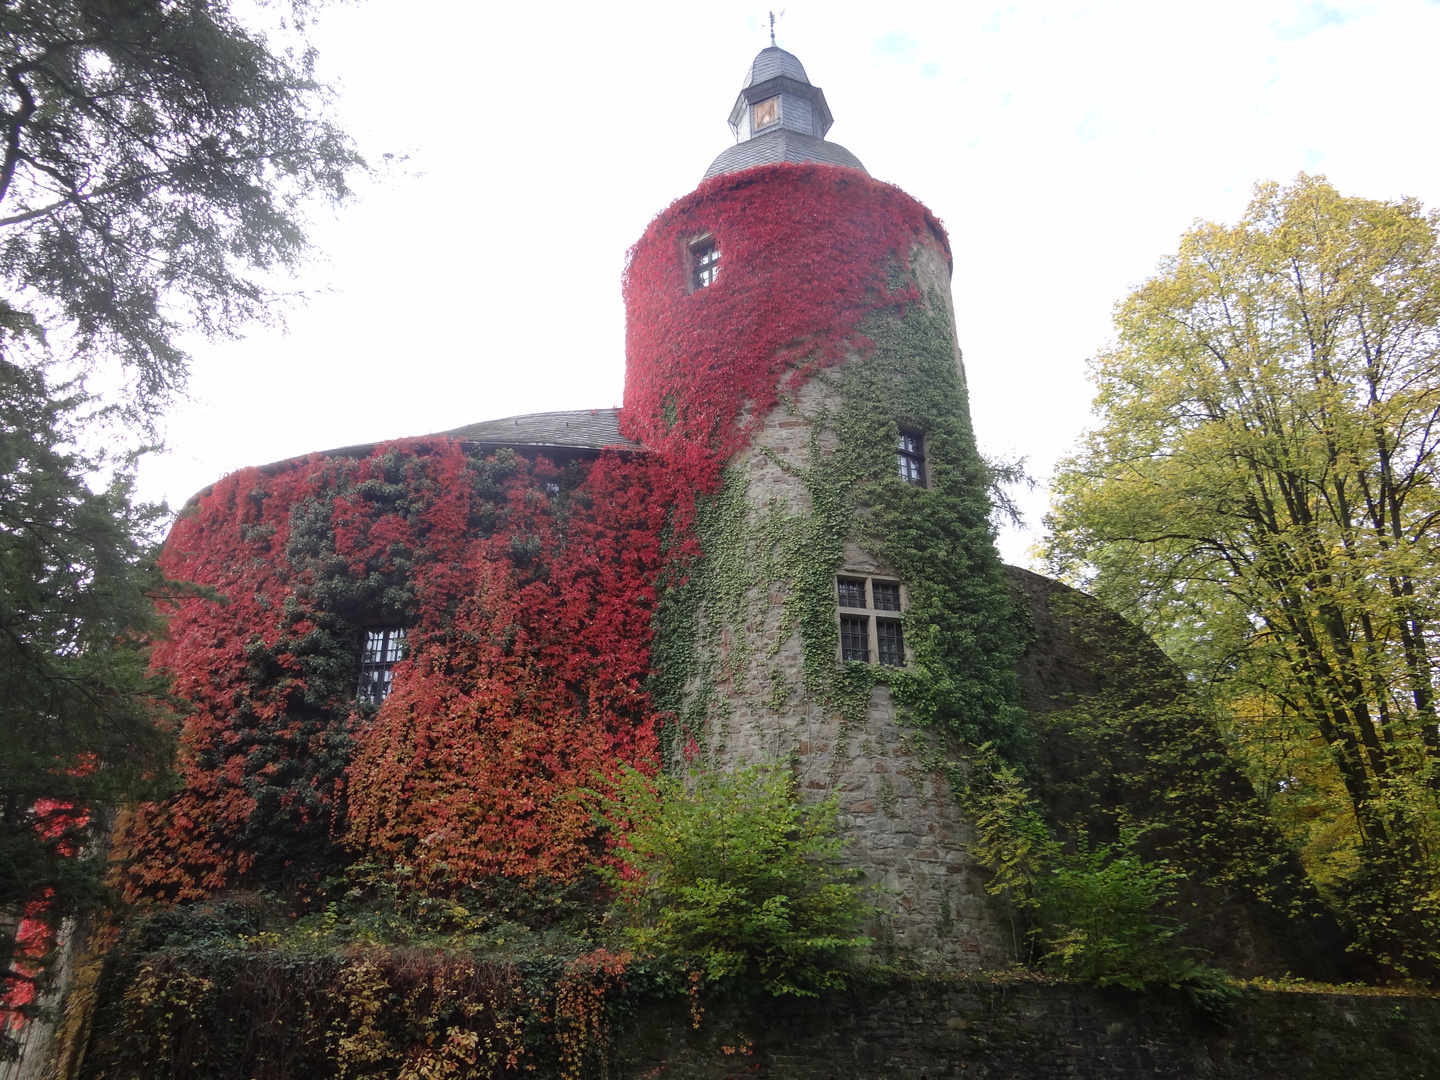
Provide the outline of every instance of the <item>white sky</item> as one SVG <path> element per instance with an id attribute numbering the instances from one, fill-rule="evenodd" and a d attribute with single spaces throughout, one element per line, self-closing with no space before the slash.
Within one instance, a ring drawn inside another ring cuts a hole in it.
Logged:
<path id="1" fill-rule="evenodd" d="M 768 43 L 765 10 L 741 4 L 514 4 L 367 0 L 323 12 L 313 36 L 341 118 L 369 157 L 405 152 L 408 174 L 366 186 L 347 210 L 317 212 L 312 236 L 322 257 L 296 284 L 309 298 L 288 314 L 289 333 L 258 331 L 239 343 L 196 343 L 191 397 L 168 422 L 169 452 L 141 465 L 141 495 L 173 505 L 230 470 L 321 449 L 435 431 L 520 412 L 620 405 L 625 367 L 620 276 L 625 251 L 657 211 L 695 186 L 713 157 L 732 141 L 725 121 L 751 57 Z M 986 453 L 1023 453 L 1044 478 L 1090 420 L 1085 362 L 1108 337 L 1112 305 L 1143 279 L 1195 218 L 1234 221 L 1257 181 L 1321 172 L 1346 193 L 1440 204 L 1440 149 L 1436 120 L 1440 3 L 1406 0 L 1327 4 L 1289 0 L 1213 0 L 1209 4 L 1104 0 L 1093 3 L 787 3 L 777 42 L 798 55 L 837 119 L 828 137 L 856 153 L 874 177 L 899 184 L 947 224 L 956 256 L 953 285 L 978 437 Z M 1000 538 L 1007 560 L 1024 563 L 1034 531 Z M 1038 525 L 1046 494 L 1026 500 L 1032 525 Z"/>

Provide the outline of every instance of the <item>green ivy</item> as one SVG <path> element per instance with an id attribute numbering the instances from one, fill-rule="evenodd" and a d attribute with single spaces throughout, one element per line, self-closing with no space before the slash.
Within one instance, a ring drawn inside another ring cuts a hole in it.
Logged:
<path id="1" fill-rule="evenodd" d="M 752 506 L 746 501 L 747 469 L 732 465 L 720 492 L 700 506 L 698 530 L 703 556 L 662 599 L 657 612 L 655 699 L 677 720 L 677 732 L 703 746 L 724 741 L 725 699 L 716 689 L 767 657 L 751 655 L 745 625 L 777 590 L 785 596 L 778 643 L 798 629 L 803 647 L 802 689 L 813 699 L 839 711 L 849 725 L 861 720 L 873 686 L 889 685 L 907 722 L 971 744 L 989 740 L 1019 758 L 1025 755 L 1025 731 L 1014 671 L 1029 628 L 1011 599 L 994 542 L 987 469 L 975 446 L 964 382 L 955 360 L 953 331 L 943 300 L 933 293 L 926 304 L 871 315 L 860 329 L 873 345 L 865 358 L 809 377 L 833 387 L 840 406 L 809 417 L 807 466 L 795 466 L 763 448 L 759 452 L 801 479 L 809 496 L 809 511 L 796 514 L 776 505 Z M 905 669 L 836 660 L 835 580 L 849 540 L 892 567 L 907 585 L 911 604 L 902 619 L 916 661 Z M 908 485 L 897 476 L 896 451 L 901 424 L 925 432 L 929 487 Z M 782 708 L 789 695 L 772 685 L 771 704 Z M 822 449 L 828 435 L 839 441 L 832 454 Z"/>

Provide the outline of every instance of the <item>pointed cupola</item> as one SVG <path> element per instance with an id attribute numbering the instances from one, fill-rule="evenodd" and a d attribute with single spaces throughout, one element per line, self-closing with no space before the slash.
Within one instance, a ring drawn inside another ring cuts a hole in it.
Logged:
<path id="1" fill-rule="evenodd" d="M 719 154 L 705 174 L 706 178 L 772 163 L 813 161 L 865 170 L 860 161 L 844 147 L 824 140 L 833 120 L 822 90 L 810 83 L 798 57 L 773 45 L 761 51 L 751 65 L 728 121 L 738 143 Z"/>

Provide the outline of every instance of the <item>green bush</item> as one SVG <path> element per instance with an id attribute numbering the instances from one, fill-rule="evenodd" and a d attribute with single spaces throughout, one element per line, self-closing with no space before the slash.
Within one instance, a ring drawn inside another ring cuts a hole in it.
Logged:
<path id="1" fill-rule="evenodd" d="M 968 774 L 953 774 L 952 781 L 976 835 L 970 851 L 992 872 L 988 890 L 1008 901 L 1029 924 L 1028 935 L 1037 949 L 1032 958 L 1042 967 L 1075 981 L 1096 986 L 1121 986 L 1137 990 L 1156 985 L 1185 988 L 1197 1005 L 1213 1012 L 1229 999 L 1224 973 L 1195 962 L 1174 938 L 1185 928 L 1167 914 L 1184 874 L 1164 860 L 1145 860 L 1134 851 L 1143 830 L 1121 827 L 1116 843 L 1093 844 L 1084 828 L 1074 828 L 1068 851 L 1044 822 L 1039 804 L 1014 768 L 1000 760 L 989 745 L 981 745 L 974 754 Z"/>
<path id="2" fill-rule="evenodd" d="M 1074 980 L 1097 986 L 1118 985 L 1140 990 L 1148 983 L 1171 984 L 1186 975 L 1188 967 L 1172 940 L 1181 927 L 1160 913 L 1172 903 L 1179 872 L 1164 862 L 1144 861 L 1130 850 L 1138 835 L 1132 830 L 1123 830 L 1118 843 L 1093 845 L 1082 832 L 1072 853 L 1054 852 L 1051 865 L 1035 879 L 1033 901 L 1038 935 L 1045 949 L 1040 959 L 1047 968 Z"/>
<path id="3" fill-rule="evenodd" d="M 630 824 L 619 852 L 624 869 L 615 876 L 617 930 L 635 953 L 675 963 L 707 983 L 756 984 L 771 994 L 814 995 L 819 989 L 843 987 L 846 954 L 870 942 L 856 932 L 872 910 L 857 872 L 843 867 L 834 801 L 803 805 L 788 774 L 779 768 L 750 767 L 731 773 L 691 774 L 685 781 L 628 774 L 611 806 L 612 815 Z"/>

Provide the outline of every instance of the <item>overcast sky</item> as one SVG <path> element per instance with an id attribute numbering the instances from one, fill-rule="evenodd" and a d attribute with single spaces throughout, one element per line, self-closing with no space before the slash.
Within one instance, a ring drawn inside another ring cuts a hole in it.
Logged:
<path id="1" fill-rule="evenodd" d="M 367 0 L 324 12 L 312 35 L 340 117 L 368 156 L 408 154 L 404 173 L 364 187 L 342 213 L 316 212 L 312 236 L 322 257 L 295 286 L 309 297 L 288 313 L 288 333 L 257 331 L 238 343 L 196 343 L 191 397 L 168 422 L 169 452 L 141 465 L 142 494 L 174 506 L 228 471 L 314 450 L 436 431 L 515 413 L 621 404 L 624 364 L 620 277 L 625 251 L 659 210 L 694 187 L 713 157 L 733 141 L 725 121 L 751 58 L 768 43 L 765 9 L 735 3 L 541 5 Z M 1356 3 L 1116 1 L 1095 3 L 787 3 L 777 41 L 799 57 L 836 116 L 829 138 L 856 153 L 874 177 L 895 183 L 929 206 L 951 231 L 958 324 L 982 451 L 1024 454 L 1042 479 L 1090 421 L 1086 360 L 1108 339 L 1112 306 L 1147 275 L 1196 218 L 1235 221 L 1258 181 L 1322 172 L 1346 194 L 1440 202 L 1440 150 L 1436 119 L 1440 3 L 1403 0 Z M 1034 531 L 1001 536 L 1006 559 L 1024 564 Z M 1034 526 L 1045 509 L 1044 491 L 1026 501 Z"/>

